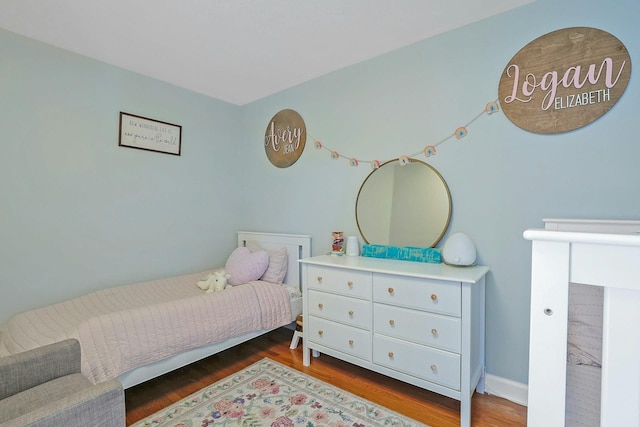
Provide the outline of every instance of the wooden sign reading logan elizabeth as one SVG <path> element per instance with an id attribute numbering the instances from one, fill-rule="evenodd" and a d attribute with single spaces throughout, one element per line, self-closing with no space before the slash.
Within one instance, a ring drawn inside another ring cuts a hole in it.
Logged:
<path id="1" fill-rule="evenodd" d="M 623 94 L 630 79 L 631 59 L 625 46 L 614 36 L 604 31 L 586 27 L 576 27 L 558 30 L 539 37 L 522 48 L 509 62 L 504 70 L 499 83 L 499 101 L 504 114 L 516 125 L 531 132 L 546 134 L 562 133 L 580 128 L 598 119 L 610 110 Z"/>

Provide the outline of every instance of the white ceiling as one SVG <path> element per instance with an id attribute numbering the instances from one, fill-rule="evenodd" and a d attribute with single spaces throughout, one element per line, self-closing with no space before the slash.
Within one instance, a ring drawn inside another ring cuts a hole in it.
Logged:
<path id="1" fill-rule="evenodd" d="M 234 104 L 243 105 L 328 73 L 528 3 L 532 0 L 179 0 L 0 0 L 0 27 L 43 42 Z"/>

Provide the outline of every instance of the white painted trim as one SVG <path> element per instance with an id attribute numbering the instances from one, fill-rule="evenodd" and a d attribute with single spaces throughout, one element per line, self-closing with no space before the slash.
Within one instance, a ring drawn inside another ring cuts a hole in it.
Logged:
<path id="1" fill-rule="evenodd" d="M 489 374 L 486 374 L 485 383 L 485 393 L 509 400 L 520 405 L 527 406 L 528 398 L 528 388 L 527 384 L 520 383 L 504 378 Z"/>

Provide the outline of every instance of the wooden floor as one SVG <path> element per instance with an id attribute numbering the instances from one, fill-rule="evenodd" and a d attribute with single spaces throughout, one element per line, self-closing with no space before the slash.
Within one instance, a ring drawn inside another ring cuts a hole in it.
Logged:
<path id="1" fill-rule="evenodd" d="M 295 350 L 288 349 L 293 331 L 282 328 L 213 356 L 150 381 L 126 390 L 127 426 L 168 406 L 216 381 L 226 377 L 266 357 L 300 371 L 433 427 L 459 426 L 459 402 L 370 371 L 325 355 L 313 359 L 309 368 L 302 365 L 302 344 Z M 526 426 L 526 408 L 501 398 L 475 393 L 472 402 L 472 426 Z"/>

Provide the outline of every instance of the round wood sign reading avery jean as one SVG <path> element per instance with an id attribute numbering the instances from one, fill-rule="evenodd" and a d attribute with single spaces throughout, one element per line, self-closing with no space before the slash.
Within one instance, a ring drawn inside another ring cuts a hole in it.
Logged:
<path id="1" fill-rule="evenodd" d="M 267 157 L 273 165 L 282 168 L 289 167 L 297 161 L 303 152 L 306 142 L 306 128 L 303 118 L 295 111 L 290 109 L 286 109 L 278 112 L 271 120 L 265 132 L 264 146 Z"/>

